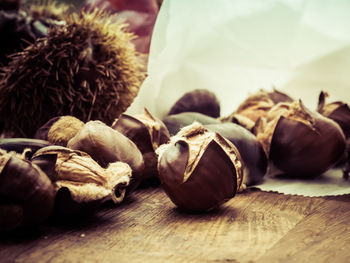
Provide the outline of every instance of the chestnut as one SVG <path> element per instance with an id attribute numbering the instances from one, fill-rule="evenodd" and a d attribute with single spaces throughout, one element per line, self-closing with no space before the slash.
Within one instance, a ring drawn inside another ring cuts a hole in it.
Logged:
<path id="1" fill-rule="evenodd" d="M 261 127 L 257 128 L 258 133 L 257 138 L 262 144 L 268 156 L 269 162 L 269 172 L 271 175 L 276 174 L 282 174 L 286 176 L 306 178 L 311 178 L 321 174 L 333 166 L 343 154 L 345 149 L 345 137 L 339 125 L 334 121 L 308 109 L 300 101 L 291 103 L 280 103 L 271 109 L 264 123 L 261 121 Z"/>
<path id="2" fill-rule="evenodd" d="M 135 143 L 121 133 L 117 131 L 100 121 L 89 121 L 84 126 L 73 138 L 68 141 L 67 147 L 76 150 L 84 151 L 88 154 L 101 166 L 105 168 L 111 163 L 118 161 L 127 163 L 131 168 L 133 172 L 132 182 L 128 188 L 128 192 L 137 187 L 141 180 L 144 167 L 144 163 L 142 154 L 135 144 Z"/>
<path id="3" fill-rule="evenodd" d="M 32 162 L 41 162 L 46 159 L 50 159 L 53 154 L 57 156 L 55 168 L 50 177 L 55 188 L 55 206 L 53 212 L 53 217 L 64 217 L 81 214 L 87 212 L 92 212 L 100 205 L 105 202 L 110 200 L 116 204 L 121 202 L 124 198 L 127 187 L 130 181 L 131 173 L 131 169 L 128 164 L 121 162 L 114 162 L 109 164 L 107 168 L 103 168 L 86 153 L 81 151 L 74 150 L 60 146 L 48 146 L 37 151 L 32 158 Z"/>
<path id="4" fill-rule="evenodd" d="M 345 164 L 342 170 L 343 170 L 343 177 L 346 181 L 347 180 L 349 179 L 350 171 L 350 146 L 349 142 L 346 146 L 345 159 Z"/>
<path id="5" fill-rule="evenodd" d="M 318 105 L 317 111 L 322 114 L 322 115 L 331 119 L 338 123 L 343 131 L 346 138 L 346 146 L 347 150 L 344 154 L 343 158 L 339 161 L 337 165 L 341 165 L 344 164 L 343 171 L 343 178 L 348 179 L 350 171 L 350 131 L 350 110 L 349 105 L 345 103 L 340 101 L 336 101 L 331 103 L 326 103 L 326 97 L 328 97 L 328 93 L 322 91 L 319 96 Z"/>
<path id="6" fill-rule="evenodd" d="M 324 116 L 329 118 L 333 120 L 339 124 L 343 131 L 346 138 L 350 138 L 350 110 L 349 105 L 345 103 L 340 101 L 336 101 L 331 103 L 326 104 L 325 100 L 328 95 L 327 93 L 323 92 L 321 92 L 319 96 L 318 106 L 317 111 Z"/>
<path id="7" fill-rule="evenodd" d="M 52 118 L 48 121 L 35 132 L 34 138 L 48 141 L 53 144 L 63 146 L 67 146 L 68 141 L 76 135 L 83 127 L 85 123 L 76 118 L 77 117 L 66 115 L 68 116 L 59 116 Z"/>
<path id="8" fill-rule="evenodd" d="M 222 136 L 230 141 L 238 150 L 240 154 L 245 165 L 243 176 L 243 183 L 248 186 L 258 184 L 262 182 L 266 173 L 268 164 L 267 157 L 261 144 L 253 134 L 246 129 L 237 124 L 231 123 L 222 123 L 218 124 L 204 125 L 204 127 L 211 131 L 217 132 Z"/>
<path id="9" fill-rule="evenodd" d="M 256 122 L 245 116 L 237 113 L 232 113 L 231 115 L 224 117 L 220 118 L 220 120 L 224 123 L 233 123 L 239 125 L 255 134 L 254 131 L 255 125 L 256 127 Z"/>
<path id="10" fill-rule="evenodd" d="M 20 228 L 28 228 L 36 226 L 42 223 L 48 218 L 52 211 L 54 204 L 54 188 L 48 176 L 43 172 L 39 166 L 13 153 L 6 153 L 6 151 L 0 151 L 0 231 L 9 231 Z M 53 162 L 46 163 L 47 167 L 51 166 L 53 168 L 55 164 L 55 158 Z"/>
<path id="11" fill-rule="evenodd" d="M 176 134 L 180 131 L 180 129 L 193 123 L 196 122 L 203 124 L 203 125 L 208 124 L 217 124 L 221 123 L 221 121 L 215 118 L 205 115 L 201 113 L 193 112 L 185 112 L 181 113 L 167 116 L 162 119 L 163 122 L 167 128 L 171 136 L 175 135 Z"/>
<path id="12" fill-rule="evenodd" d="M 240 155 L 237 149 L 231 142 L 214 132 L 210 132 L 197 122 L 182 129 L 177 135 L 172 137 L 170 143 L 159 147 L 157 151 L 159 155 L 158 171 L 161 184 L 165 192 L 176 206 L 184 210 L 191 212 L 198 212 L 211 210 L 233 197 L 242 184 L 243 168 L 243 163 Z"/>
<path id="13" fill-rule="evenodd" d="M 242 102 L 236 110 L 230 115 L 222 118 L 222 122 L 233 122 L 239 124 L 248 129 L 251 130 L 259 118 L 265 117 L 271 108 L 275 105 L 279 103 L 284 102 L 290 103 L 294 101 L 290 96 L 282 92 L 275 89 L 274 88 L 272 92 L 268 92 L 262 89 L 258 92 L 249 96 L 246 100 Z"/>
<path id="14" fill-rule="evenodd" d="M 24 150 L 26 150 L 25 155 L 29 159 L 38 149 L 49 146 L 52 144 L 45 140 L 36 139 L 24 138 L 3 138 L 1 139 L 0 140 L 0 148 L 6 151 L 11 152 L 9 151 L 14 151 L 20 154 L 24 152 Z"/>
<path id="15" fill-rule="evenodd" d="M 142 153 L 145 167 L 142 173 L 143 179 L 157 177 L 157 166 L 158 158 L 155 152 L 156 149 L 161 145 L 168 142 L 170 139 L 170 135 L 168 130 L 162 121 L 152 116 L 146 108 L 143 114 L 136 115 L 132 116 L 127 114 L 123 114 L 112 124 L 112 128 L 117 131 L 124 135 L 134 142 L 140 151 Z"/>
<path id="16" fill-rule="evenodd" d="M 178 114 L 184 112 L 197 112 L 211 117 L 216 118 L 220 116 L 220 103 L 215 94 L 209 90 L 203 89 L 197 89 L 186 93 L 179 99 L 175 103 L 171 108 L 168 115 Z"/>

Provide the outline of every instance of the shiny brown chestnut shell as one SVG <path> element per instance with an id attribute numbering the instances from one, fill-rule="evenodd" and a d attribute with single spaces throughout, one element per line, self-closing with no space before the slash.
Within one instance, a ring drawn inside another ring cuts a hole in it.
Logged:
<path id="1" fill-rule="evenodd" d="M 38 165 L 27 160 L 10 153 L 0 155 L 0 231 L 9 231 L 20 228 L 27 228 L 39 225 L 47 219 L 51 213 L 54 205 L 54 188 L 49 178 Z M 55 164 L 55 158 L 46 163 L 46 168 L 50 167 L 53 168 Z"/>
<path id="2" fill-rule="evenodd" d="M 277 121 L 274 128 L 269 148 L 269 155 L 270 167 L 276 168 L 281 173 L 292 177 L 311 178 L 321 174 L 333 166 L 343 154 L 345 149 L 345 137 L 339 125 L 332 120 L 323 116 L 319 113 L 310 111 L 300 102 L 291 104 L 291 108 L 275 118 L 273 121 Z M 294 113 L 298 115 L 294 117 Z"/>
<path id="3" fill-rule="evenodd" d="M 137 115 L 132 116 L 127 114 L 123 114 L 112 124 L 112 128 L 124 135 L 134 142 L 142 154 L 144 161 L 143 179 L 145 179 L 153 177 L 157 177 L 157 169 L 158 157 L 155 152 L 158 147 L 163 144 L 169 142 L 170 138 L 169 132 L 164 123 L 150 114 L 146 108 L 143 114 Z"/>
<path id="4" fill-rule="evenodd" d="M 76 150 L 82 151 L 87 153 L 101 166 L 105 168 L 111 163 L 119 161 L 127 163 L 131 168 L 133 172 L 132 182 L 128 188 L 131 190 L 141 182 L 144 165 L 143 157 L 140 151 L 134 142 L 121 133 L 113 129 L 100 121 L 89 121 L 84 126 L 68 143 L 66 147 Z"/>
<path id="5" fill-rule="evenodd" d="M 175 135 L 176 134 L 184 127 L 193 124 L 195 121 L 204 125 L 211 124 L 218 124 L 222 123 L 218 119 L 196 112 L 182 112 L 184 113 L 180 113 L 167 116 L 162 119 L 163 122 L 167 128 L 171 136 Z"/>
<path id="6" fill-rule="evenodd" d="M 36 139 L 24 138 L 4 138 L 0 139 L 0 148 L 8 152 L 13 151 L 20 154 L 24 152 L 26 149 L 25 156 L 28 159 L 38 150 L 41 148 L 46 147 L 51 145 L 52 144 L 45 140 Z"/>
<path id="7" fill-rule="evenodd" d="M 229 199 L 234 197 L 238 189 L 242 183 L 242 161 L 237 149 L 225 139 L 216 133 L 210 132 L 198 124 L 193 124 L 181 130 L 180 134 L 174 136 L 169 144 L 160 147 L 158 168 L 159 176 L 163 189 L 175 205 L 184 210 L 191 212 L 199 212 L 211 210 Z"/>
<path id="8" fill-rule="evenodd" d="M 175 103 L 169 111 L 168 115 L 178 114 L 184 112 L 197 112 L 211 117 L 216 118 L 220 116 L 220 103 L 215 94 L 209 90 L 203 89 L 197 89 L 186 93 L 179 99 Z"/>
<path id="9" fill-rule="evenodd" d="M 317 111 L 324 116 L 329 118 L 333 120 L 337 123 L 339 124 L 343 131 L 346 138 L 350 138 L 350 110 L 349 105 L 345 103 L 340 101 L 336 101 L 331 103 L 325 104 L 325 100 L 328 95 L 327 93 L 321 92 L 319 96 L 318 108 Z"/>
<path id="10" fill-rule="evenodd" d="M 222 136 L 227 139 L 236 147 L 240 154 L 245 165 L 245 168 L 243 174 L 243 183 L 248 186 L 258 184 L 262 182 L 266 173 L 268 164 L 267 157 L 261 144 L 253 134 L 246 129 L 241 126 L 237 124 L 231 123 L 223 123 L 219 124 L 203 125 L 207 129 L 218 133 Z"/>

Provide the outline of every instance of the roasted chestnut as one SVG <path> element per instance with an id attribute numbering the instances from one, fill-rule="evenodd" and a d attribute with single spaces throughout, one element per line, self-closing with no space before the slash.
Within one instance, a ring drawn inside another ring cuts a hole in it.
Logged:
<path id="1" fill-rule="evenodd" d="M 328 94 L 322 91 L 319 96 L 318 106 L 317 111 L 322 114 L 322 115 L 331 119 L 338 123 L 343 131 L 346 138 L 347 149 L 342 159 L 338 163 L 338 165 L 345 163 L 343 169 L 343 178 L 348 179 L 350 171 L 350 110 L 349 105 L 345 103 L 340 101 L 336 101 L 331 103 L 326 104 L 326 98 Z"/>
<path id="2" fill-rule="evenodd" d="M 0 155 L 0 231 L 10 231 L 19 228 L 27 228 L 39 225 L 47 219 L 51 213 L 54 205 L 54 188 L 48 176 L 35 164 L 13 153 L 7 153 L 1 150 Z M 55 167 L 55 159 L 51 163 L 52 157 L 49 161 L 45 163 L 46 167 Z"/>
<path id="3" fill-rule="evenodd" d="M 144 166 L 143 156 L 135 144 L 128 138 L 119 132 L 113 129 L 100 121 L 89 121 L 84 126 L 68 143 L 67 147 L 72 149 L 86 152 L 101 166 L 105 168 L 111 163 L 119 161 L 127 163 L 131 168 L 133 172 L 132 183 L 129 188 L 135 187 L 140 183 Z"/>
<path id="4" fill-rule="evenodd" d="M 349 105 L 345 103 L 340 101 L 336 101 L 331 103 L 326 104 L 325 100 L 328 95 L 327 93 L 321 92 L 319 96 L 318 106 L 317 111 L 324 116 L 329 118 L 333 120 L 339 124 L 343 131 L 347 139 L 350 138 L 350 110 Z"/>
<path id="5" fill-rule="evenodd" d="M 216 118 L 220 116 L 220 103 L 214 93 L 208 90 L 204 89 L 197 89 L 184 94 L 184 95 L 174 104 L 167 115 L 171 115 L 180 113 L 185 112 L 197 112 L 211 117 Z"/>
<path id="6" fill-rule="evenodd" d="M 236 110 L 230 115 L 226 117 L 220 118 L 224 122 L 231 122 L 236 123 L 252 131 L 255 124 L 259 118 L 265 117 L 272 107 L 278 103 L 285 102 L 290 103 L 294 101 L 290 96 L 275 89 L 271 93 L 264 90 L 261 90 L 258 92 L 249 96 L 246 100 L 242 102 Z"/>
<path id="7" fill-rule="evenodd" d="M 197 122 L 184 128 L 175 136 L 171 138 L 171 142 L 158 148 L 157 152 L 159 156 L 158 168 L 159 176 L 163 189 L 175 205 L 182 209 L 192 212 L 208 211 L 218 206 L 229 199 L 234 197 L 237 191 L 242 186 L 243 168 L 243 163 L 240 155 L 236 147 L 229 141 L 215 132 L 210 132 Z"/>
<path id="8" fill-rule="evenodd" d="M 280 103 L 270 110 L 265 121 L 260 121 L 260 126 L 257 130 L 258 133 L 257 138 L 262 144 L 269 158 L 269 174 L 282 174 L 293 177 L 310 178 L 321 174 L 334 165 L 344 153 L 345 147 L 345 137 L 339 125 L 334 121 L 308 109 L 300 101 L 291 103 Z"/>
<path id="9" fill-rule="evenodd" d="M 201 113 L 193 112 L 185 112 L 181 113 L 167 116 L 162 119 L 163 122 L 167 128 L 171 136 L 172 136 L 178 133 L 181 129 L 182 128 L 196 122 L 200 123 L 204 125 L 209 124 L 217 124 L 221 123 L 221 121 L 212 117 L 205 115 Z"/>
<path id="10" fill-rule="evenodd" d="M 262 146 L 255 136 L 250 132 L 246 129 L 236 124 L 232 123 L 222 123 L 218 124 L 204 125 L 204 127 L 211 131 L 217 132 L 222 136 L 230 141 L 238 150 L 240 154 L 245 165 L 245 168 L 243 174 L 243 183 L 248 186 L 258 184 L 262 182 L 266 173 L 268 164 L 266 155 Z"/>
<path id="11" fill-rule="evenodd" d="M 157 177 L 157 167 L 158 157 L 155 153 L 155 150 L 161 145 L 168 142 L 170 140 L 170 136 L 168 130 L 162 121 L 154 117 L 145 109 L 143 114 L 132 116 L 127 114 L 123 114 L 112 124 L 112 128 L 124 135 L 134 142 L 142 154 L 144 161 L 143 179 L 145 179 L 153 177 Z"/>
<path id="12" fill-rule="evenodd" d="M 46 159 L 50 159 L 52 155 L 56 155 L 57 159 L 54 171 L 50 177 L 56 190 L 55 199 L 55 205 L 53 213 L 53 217 L 64 217 L 86 212 L 87 208 L 92 211 L 104 202 L 110 200 L 114 203 L 119 203 L 124 199 L 126 188 L 130 181 L 131 173 L 131 169 L 128 164 L 121 162 L 117 162 L 111 163 L 105 170 L 86 153 L 59 146 L 48 146 L 37 151 L 32 158 L 32 162 L 41 162 Z"/>

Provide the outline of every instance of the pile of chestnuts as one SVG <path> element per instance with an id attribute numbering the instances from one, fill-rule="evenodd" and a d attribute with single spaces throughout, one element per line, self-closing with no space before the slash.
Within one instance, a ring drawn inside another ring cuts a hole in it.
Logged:
<path id="1" fill-rule="evenodd" d="M 98 211 L 103 203 L 119 204 L 144 182 L 152 179 L 159 183 L 172 202 L 180 209 L 190 212 L 203 212 L 215 209 L 248 187 L 263 183 L 265 176 L 272 176 L 311 179 L 319 176 L 336 165 L 343 165 L 344 178 L 348 178 L 350 173 L 350 109 L 348 104 L 339 101 L 326 103 L 328 93 L 320 92 L 317 110 L 308 109 L 301 101 L 275 89 L 270 92 L 263 90 L 249 96 L 229 116 L 221 116 L 219 100 L 213 92 L 205 89 L 196 89 L 184 94 L 170 108 L 168 115 L 159 120 L 146 109 L 143 113 L 132 115 L 124 112 L 137 94 L 144 75 L 143 69 L 130 42 L 131 38 L 122 24 L 113 24 L 109 17 L 104 17 L 106 23 L 94 23 L 102 18 L 98 11 L 77 16 L 68 16 L 66 8 L 51 6 L 60 13 L 32 9 L 25 13 L 19 12 L 21 1 L 9 0 L 0 4 L 0 25 L 9 35 L 0 55 L 0 91 L 4 102 L 1 108 L 0 135 L 0 231 L 9 231 L 37 226 L 48 220 L 65 219 Z M 61 109 L 55 114 L 45 110 L 47 106 Z M 63 61 L 71 62 L 73 52 L 75 60 L 62 71 Z M 12 118 L 14 110 L 23 113 L 21 117 Z M 67 42 L 67 39 L 82 39 L 82 43 Z M 19 103 L 11 94 L 15 94 L 24 100 Z M 27 138 L 6 138 L 20 134 Z M 31 118 L 39 112 L 44 115 L 39 118 Z M 49 64 L 48 68 L 42 67 L 41 60 Z M 45 93 L 55 88 L 56 93 Z M 29 93 L 23 95 L 23 86 Z M 10 126 L 12 133 L 6 133 Z"/>
<path id="2" fill-rule="evenodd" d="M 37 129 L 34 138 L 0 138 L 0 231 L 6 231 L 39 225 L 49 219 L 65 218 L 95 211 L 105 202 L 120 203 L 143 182 L 151 178 L 156 179 L 172 202 L 180 209 L 190 212 L 205 212 L 216 208 L 236 195 L 247 187 L 262 183 L 265 176 L 273 176 L 311 179 L 320 175 L 335 165 L 344 165 L 344 177 L 348 177 L 350 168 L 349 160 L 350 112 L 348 104 L 340 102 L 326 103 L 327 93 L 321 92 L 317 110 L 313 111 L 305 107 L 301 101 L 297 101 L 285 94 L 276 90 L 269 92 L 262 90 L 250 96 L 230 116 L 220 117 L 220 104 L 215 95 L 207 90 L 195 90 L 182 96 L 171 109 L 168 115 L 161 120 L 155 117 L 146 109 L 140 114 L 132 115 L 124 113 L 109 126 L 101 121 L 89 121 L 85 123 L 74 116 L 60 116 L 52 118 Z M 41 209 L 37 209 L 39 202 Z"/>

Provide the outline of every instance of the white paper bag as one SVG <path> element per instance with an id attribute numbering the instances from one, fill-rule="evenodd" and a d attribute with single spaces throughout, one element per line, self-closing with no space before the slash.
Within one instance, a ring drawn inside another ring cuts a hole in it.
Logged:
<path id="1" fill-rule="evenodd" d="M 148 69 L 148 76 L 142 86 L 139 95 L 128 111 L 130 113 L 140 113 L 145 106 L 155 115 L 159 117 L 166 115 L 173 103 L 185 93 L 194 89 L 208 89 L 216 93 L 221 103 L 221 115 L 231 114 L 249 94 L 262 88 L 270 90 L 273 86 L 287 93 L 296 99 L 301 98 L 308 107 L 315 110 L 319 92 L 325 89 L 331 96 L 328 101 L 340 99 L 350 104 L 350 0 L 333 0 L 216 0 L 165 0 L 158 16 L 152 38 Z"/>

